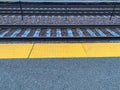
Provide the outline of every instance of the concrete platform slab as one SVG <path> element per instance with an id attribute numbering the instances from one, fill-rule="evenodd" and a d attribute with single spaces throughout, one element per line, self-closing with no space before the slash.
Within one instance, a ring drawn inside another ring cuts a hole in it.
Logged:
<path id="1" fill-rule="evenodd" d="M 82 59 L 81 58 L 75 59 L 65 59 L 61 58 L 63 59 L 20 59 L 14 60 L 13 59 L 9 60 L 0 60 L 0 90 L 120 90 L 120 58 L 88 58 L 90 59 L 86 58 Z"/>

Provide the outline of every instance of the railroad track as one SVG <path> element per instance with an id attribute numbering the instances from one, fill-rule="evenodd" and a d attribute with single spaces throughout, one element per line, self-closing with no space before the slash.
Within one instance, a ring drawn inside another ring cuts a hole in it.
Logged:
<path id="1" fill-rule="evenodd" d="M 116 6 L 116 8 L 120 8 L 120 2 L 103 2 L 105 3 L 99 2 L 82 2 L 84 3 L 76 2 L 77 3 L 73 2 L 49 2 L 45 3 L 44 1 L 44 3 L 40 2 L 34 3 L 36 2 L 21 2 L 22 7 L 25 8 L 72 8 L 70 7 L 77 8 L 87 8 L 85 7 L 92 8 L 109 8 L 114 7 L 115 4 Z M 5 8 L 6 8 L 7 5 L 7 8 L 19 8 L 19 2 L 9 2 L 11 3 L 3 2 L 5 3 L 0 2 L 0 7 Z"/>
<path id="2" fill-rule="evenodd" d="M 17 40 L 22 39 L 40 39 L 38 40 L 42 39 L 46 39 L 50 40 L 49 39 L 53 40 L 60 39 L 58 40 L 69 39 L 77 39 L 75 40 L 79 39 L 84 40 L 95 39 L 97 40 L 102 39 L 104 40 L 106 39 L 113 40 L 111 39 L 120 40 L 120 26 L 40 26 L 39 25 L 37 26 L 32 25 L 34 26 L 29 25 L 25 26 L 24 25 L 22 26 L 17 25 L 11 26 L 8 25 L 8 26 L 1 25 L 0 28 L 0 39 L 19 39 Z"/>
<path id="3" fill-rule="evenodd" d="M 120 5 L 119 3 L 115 4 L 109 3 L 111 4 L 98 4 L 100 3 L 96 4 L 92 3 L 92 4 L 87 3 L 81 4 L 77 3 L 79 4 L 70 3 L 72 4 L 66 3 L 68 4 L 64 3 L 61 4 L 59 3 L 58 2 L 56 6 L 54 3 L 50 4 L 46 4 L 40 3 L 39 4 L 35 3 L 21 3 L 21 5 L 22 9 L 20 9 L 19 3 L 15 4 L 17 3 L 11 4 L 13 3 L 9 4 L 11 3 L 7 4 L 0 4 L 0 15 L 14 15 L 12 14 L 17 15 L 21 14 L 24 15 L 111 15 L 112 13 L 115 15 L 120 15 Z M 114 13 L 113 12 L 113 8 L 115 7 Z M 115 5 L 117 6 L 114 6 Z"/>
<path id="4" fill-rule="evenodd" d="M 51 10 L 53 9 L 49 10 L 43 10 L 45 9 L 41 10 L 22 10 L 22 11 L 21 13 L 21 10 L 0 10 L 0 15 L 20 15 L 22 13 L 22 15 L 61 15 L 61 16 L 65 15 L 63 16 L 68 15 L 66 16 L 71 15 L 75 15 L 73 16 L 77 15 L 75 16 L 80 15 L 94 15 L 92 16 L 99 15 L 110 15 L 111 14 L 113 10 L 103 10 L 105 9 L 101 10 L 64 10 L 66 9 L 62 10 Z M 115 10 L 114 15 L 120 15 L 120 10 Z"/>

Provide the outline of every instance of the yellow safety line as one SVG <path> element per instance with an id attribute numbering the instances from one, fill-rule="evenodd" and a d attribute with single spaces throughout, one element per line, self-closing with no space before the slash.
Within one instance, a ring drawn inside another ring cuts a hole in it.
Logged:
<path id="1" fill-rule="evenodd" d="M 0 44 L 0 58 L 27 58 L 31 49 L 33 44 Z"/>
<path id="2" fill-rule="evenodd" d="M 92 43 L 88 43 L 86 44 L 82 44 L 82 45 L 86 52 L 87 56 L 88 57 L 120 57 L 120 43 L 96 43 L 90 44 Z"/>
<path id="3" fill-rule="evenodd" d="M 86 53 L 85 53 L 83 48 L 81 44 L 73 44 L 69 43 L 71 44 L 37 44 L 35 45 L 32 53 L 30 57 L 31 58 L 65 58 L 80 57 L 86 57 Z"/>
<path id="4" fill-rule="evenodd" d="M 79 58 L 96 57 L 120 57 L 120 43 L 50 43 L 48 44 L 42 43 L 38 44 L 34 44 L 34 46 L 33 48 L 33 44 L 0 44 L 0 56 L 1 60 L 3 58 Z"/>

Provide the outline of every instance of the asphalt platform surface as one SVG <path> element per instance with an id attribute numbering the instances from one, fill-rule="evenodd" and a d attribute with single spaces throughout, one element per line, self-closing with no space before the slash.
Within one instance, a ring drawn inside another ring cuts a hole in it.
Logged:
<path id="1" fill-rule="evenodd" d="M 0 60 L 0 90 L 120 90 L 120 58 L 76 58 L 72 59 L 18 59 Z"/>

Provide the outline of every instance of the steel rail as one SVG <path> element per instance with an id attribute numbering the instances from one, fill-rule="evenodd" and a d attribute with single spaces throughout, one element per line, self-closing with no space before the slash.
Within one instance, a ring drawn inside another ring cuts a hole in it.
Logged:
<path id="1" fill-rule="evenodd" d="M 22 14 L 25 15 L 94 15 L 92 16 L 97 15 L 110 15 L 112 11 L 113 10 L 67 10 L 67 13 L 66 10 L 23 10 L 23 13 Z M 1 10 L 0 13 L 0 15 L 7 15 L 5 14 L 10 15 L 18 15 L 22 13 L 21 12 L 20 10 Z M 114 13 L 114 15 L 120 15 L 120 10 L 116 10 Z"/>
<path id="2" fill-rule="evenodd" d="M 54 8 L 58 7 L 56 8 L 63 8 L 61 7 L 66 8 L 72 8 L 70 7 L 75 8 L 87 8 L 85 7 L 92 8 L 109 8 L 113 7 L 112 3 L 108 4 L 110 3 L 100 3 L 102 4 L 96 3 L 73 3 L 69 4 L 69 3 L 66 4 L 65 2 L 61 4 L 62 3 L 56 3 L 58 4 L 54 3 L 49 4 L 41 3 L 25 3 L 21 2 L 23 7 L 28 8 L 52 8 L 50 7 Z M 14 8 L 19 7 L 19 4 L 17 3 L 5 3 L 7 4 L 0 3 L 0 7 L 9 7 Z M 120 3 L 115 3 L 117 7 L 119 7 L 120 9 Z"/>
<path id="3" fill-rule="evenodd" d="M 0 28 L 4 27 L 7 28 L 26 28 L 30 27 L 39 28 L 50 28 L 48 27 L 53 28 L 68 28 L 66 27 L 73 28 L 79 28 L 77 27 L 84 28 L 94 28 L 99 27 L 97 28 L 107 27 L 111 28 L 114 27 L 112 28 L 119 27 L 120 29 L 120 25 L 0 25 Z"/>

